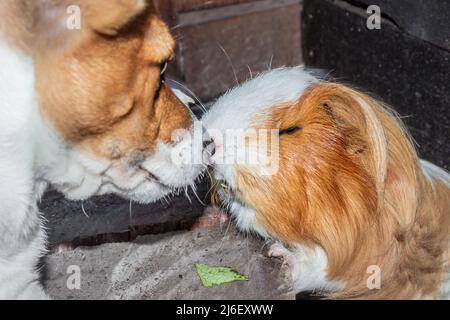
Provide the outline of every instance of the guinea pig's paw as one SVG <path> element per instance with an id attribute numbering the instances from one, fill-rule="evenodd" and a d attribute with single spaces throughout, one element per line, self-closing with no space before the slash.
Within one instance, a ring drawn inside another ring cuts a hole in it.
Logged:
<path id="1" fill-rule="evenodd" d="M 218 225 L 222 225 L 227 222 L 228 222 L 230 216 L 223 211 L 216 207 L 207 207 L 205 210 L 203 215 L 197 219 L 197 220 L 191 229 L 192 230 L 205 229 L 217 226 Z"/>
<path id="2" fill-rule="evenodd" d="M 271 257 L 281 259 L 283 262 L 283 264 L 288 266 L 290 270 L 293 270 L 294 262 L 294 254 L 280 243 L 274 243 L 270 248 L 268 252 L 268 256 Z"/>

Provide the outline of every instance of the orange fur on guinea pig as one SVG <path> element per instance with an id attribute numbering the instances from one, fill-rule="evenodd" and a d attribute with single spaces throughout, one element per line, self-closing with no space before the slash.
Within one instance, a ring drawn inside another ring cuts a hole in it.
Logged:
<path id="1" fill-rule="evenodd" d="M 450 177 L 444 170 L 419 159 L 409 136 L 398 117 L 379 101 L 347 86 L 320 80 L 302 68 L 286 68 L 268 72 L 232 90 L 219 99 L 203 120 L 208 130 L 216 133 L 236 129 L 279 130 L 278 170 L 272 175 L 262 175 L 258 165 L 220 162 L 219 156 L 213 157 L 215 179 L 220 180 L 216 195 L 229 210 L 240 228 L 279 241 L 270 252 L 272 256 L 282 256 L 291 267 L 295 290 L 322 292 L 331 298 L 389 299 L 447 298 L 450 292 L 448 273 L 450 230 Z M 367 281 L 374 266 L 381 271 L 381 288 L 371 289 Z M 216 137 L 216 149 L 226 154 L 226 144 Z"/>

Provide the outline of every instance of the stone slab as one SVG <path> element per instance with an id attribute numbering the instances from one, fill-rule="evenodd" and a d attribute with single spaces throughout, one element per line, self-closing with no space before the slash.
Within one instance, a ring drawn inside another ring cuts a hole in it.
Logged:
<path id="1" fill-rule="evenodd" d="M 134 240 L 137 236 L 147 234 L 155 234 L 189 229 L 203 213 L 205 206 L 209 201 L 207 194 L 208 188 L 207 183 L 200 183 L 197 188 L 198 199 L 192 192 L 188 193 L 189 198 L 183 194 L 148 205 L 142 205 L 114 196 L 107 196 L 95 197 L 84 202 L 76 202 L 65 199 L 63 195 L 54 191 L 47 192 L 39 206 L 44 215 L 50 246 L 54 248 L 62 244 L 69 247 L 97 245 L 108 242 L 129 241 Z"/>
<path id="2" fill-rule="evenodd" d="M 105 244 L 97 247 L 80 247 L 72 251 L 52 254 L 46 258 L 47 268 L 44 283 L 48 293 L 55 299 L 75 299 L 85 300 L 108 299 L 179 299 L 194 300 L 277 299 L 295 299 L 295 295 L 291 292 L 290 283 L 286 268 L 277 260 L 268 258 L 266 254 L 268 247 L 263 241 L 256 238 L 249 238 L 237 232 L 232 225 L 223 224 L 211 229 L 203 229 L 195 231 L 140 237 L 132 243 Z M 230 266 L 249 276 L 249 281 L 230 284 L 208 288 L 203 287 L 195 271 L 195 263 L 205 263 L 212 266 Z M 69 266 L 78 266 L 80 273 L 80 290 L 71 290 L 67 288 Z"/>

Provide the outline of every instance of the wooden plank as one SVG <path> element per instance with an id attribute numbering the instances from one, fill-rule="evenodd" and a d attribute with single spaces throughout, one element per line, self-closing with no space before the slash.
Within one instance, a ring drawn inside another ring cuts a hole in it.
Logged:
<path id="1" fill-rule="evenodd" d="M 201 10 L 220 7 L 238 4 L 243 3 L 247 3 L 251 2 L 253 3 L 262 1 L 260 0 L 175 0 L 173 1 L 177 9 L 177 10 L 181 12 Z"/>
<path id="2" fill-rule="evenodd" d="M 164 233 L 188 229 L 196 223 L 198 218 L 203 214 L 204 205 L 198 201 L 193 193 L 189 192 L 189 199 L 184 195 L 177 196 L 167 202 L 163 201 L 147 205 L 137 204 L 112 195 L 91 198 L 83 202 L 68 201 L 62 194 L 50 190 L 45 196 L 39 206 L 45 217 L 49 243 L 51 250 L 56 249 L 61 245 L 72 248 L 80 246 L 93 246 L 109 242 L 118 242 L 131 241 L 140 235 Z M 207 194 L 208 186 L 204 183 L 197 186 L 197 194 L 205 204 L 209 201 Z"/>
<path id="3" fill-rule="evenodd" d="M 261 0 L 253 2 L 238 4 L 230 6 L 226 6 L 218 8 L 180 13 L 178 17 L 178 27 L 192 26 L 210 22 L 219 20 L 228 19 L 244 15 L 273 10 L 292 5 L 299 5 L 303 0 Z"/>
<path id="4" fill-rule="evenodd" d="M 253 3 L 261 2 L 261 0 L 153 0 L 156 8 L 157 8 L 158 14 L 170 24 L 175 26 L 177 17 L 180 12 L 196 11 L 214 8 L 227 6 L 250 2 Z"/>
<path id="5" fill-rule="evenodd" d="M 302 4 L 296 4 L 224 19 L 216 20 L 196 25 L 185 26 L 177 30 L 180 34 L 178 61 L 178 69 L 188 87 L 205 101 L 209 101 L 236 84 L 236 78 L 241 82 L 258 73 L 273 67 L 298 65 L 302 63 L 301 46 L 301 18 Z"/>

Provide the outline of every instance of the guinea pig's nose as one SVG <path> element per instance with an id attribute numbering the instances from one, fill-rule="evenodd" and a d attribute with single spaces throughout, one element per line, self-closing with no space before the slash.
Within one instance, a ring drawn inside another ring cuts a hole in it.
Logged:
<path id="1" fill-rule="evenodd" d="M 203 141 L 203 148 L 209 151 L 211 157 L 212 156 L 214 155 L 216 151 L 216 147 L 213 139 L 211 137 L 210 139 Z"/>

